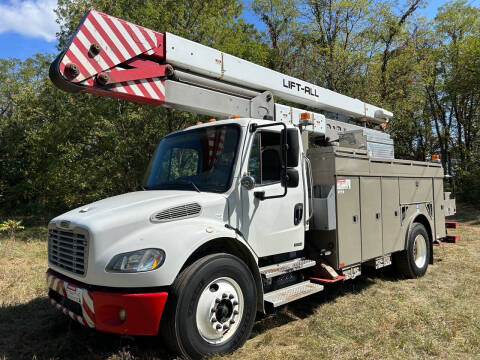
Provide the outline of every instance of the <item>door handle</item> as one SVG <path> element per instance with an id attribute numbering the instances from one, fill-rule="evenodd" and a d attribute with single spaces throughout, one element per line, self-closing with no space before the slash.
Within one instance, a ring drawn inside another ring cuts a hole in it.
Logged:
<path id="1" fill-rule="evenodd" d="M 358 215 L 354 215 L 353 218 L 353 223 L 357 223 L 358 219 Z"/>
<path id="2" fill-rule="evenodd" d="M 302 221 L 303 217 L 303 204 L 299 203 L 300 204 L 296 204 L 294 208 L 294 224 L 295 226 L 299 224 Z"/>

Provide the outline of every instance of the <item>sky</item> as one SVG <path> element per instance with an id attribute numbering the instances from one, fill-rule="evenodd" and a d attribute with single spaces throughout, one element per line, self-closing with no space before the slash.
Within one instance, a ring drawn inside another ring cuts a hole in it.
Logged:
<path id="1" fill-rule="evenodd" d="M 24 59 L 31 56 L 36 53 L 57 53 L 55 33 L 59 30 L 55 14 L 53 10 L 56 6 L 57 0 L 0 0 L 0 58 L 8 58 L 12 57 Z M 419 13 L 428 18 L 434 18 L 437 8 L 447 1 L 443 0 L 430 0 L 426 8 L 420 10 Z M 242 15 L 247 21 L 256 25 L 261 30 L 265 29 L 263 25 L 248 6 L 250 0 L 244 0 L 245 6 Z M 468 2 L 472 5 L 480 5 L 480 0 L 472 0 Z"/>

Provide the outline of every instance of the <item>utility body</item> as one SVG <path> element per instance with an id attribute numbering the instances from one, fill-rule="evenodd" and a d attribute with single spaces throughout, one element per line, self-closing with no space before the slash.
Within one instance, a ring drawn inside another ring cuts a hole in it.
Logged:
<path id="1" fill-rule="evenodd" d="M 365 266 L 380 268 L 394 263 L 401 274 L 410 278 L 422 276 L 433 259 L 433 243 L 446 238 L 445 216 L 455 214 L 455 202 L 443 189 L 443 169 L 439 163 L 393 159 L 393 142 L 385 132 L 368 128 L 384 123 L 393 116 L 391 112 L 288 76 L 168 33 L 160 33 L 99 12 L 93 9 L 85 15 L 66 49 L 51 65 L 50 76 L 56 86 L 70 92 L 85 92 L 226 118 L 197 125 L 168 135 L 162 139 L 148 167 L 143 185 L 145 190 L 107 198 L 60 215 L 49 223 L 47 280 L 52 304 L 78 322 L 101 331 L 134 335 L 161 335 L 168 345 L 186 357 L 195 358 L 232 351 L 243 344 L 251 331 L 256 313 L 322 291 L 327 284 L 356 278 Z M 276 103 L 275 99 L 293 102 L 310 110 L 305 110 Z"/>

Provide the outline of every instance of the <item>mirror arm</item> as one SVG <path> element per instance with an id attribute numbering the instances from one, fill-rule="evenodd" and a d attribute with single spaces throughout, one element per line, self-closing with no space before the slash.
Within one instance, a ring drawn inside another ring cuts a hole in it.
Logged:
<path id="1" fill-rule="evenodd" d="M 260 201 L 265 200 L 265 191 L 258 191 L 254 192 L 255 199 L 256 198 L 260 200 Z"/>

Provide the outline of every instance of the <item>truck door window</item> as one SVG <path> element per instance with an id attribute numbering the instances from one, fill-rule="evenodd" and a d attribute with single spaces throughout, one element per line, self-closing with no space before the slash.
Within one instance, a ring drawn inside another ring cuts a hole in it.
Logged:
<path id="1" fill-rule="evenodd" d="M 278 182 L 280 181 L 281 167 L 281 136 L 279 132 L 263 131 L 259 131 L 254 136 L 248 164 L 248 171 L 250 175 L 254 177 L 257 185 L 265 185 Z"/>

